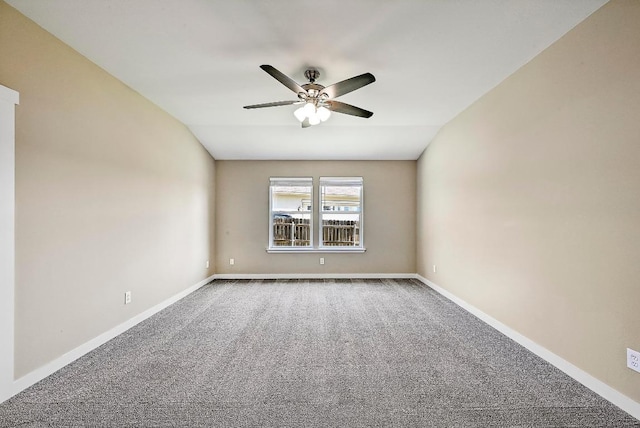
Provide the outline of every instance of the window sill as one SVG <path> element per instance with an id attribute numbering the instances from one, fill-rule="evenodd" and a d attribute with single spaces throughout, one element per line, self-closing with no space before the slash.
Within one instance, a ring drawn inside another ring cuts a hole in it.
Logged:
<path id="1" fill-rule="evenodd" d="M 265 250 L 269 253 L 295 253 L 299 254 L 302 253 L 362 253 L 366 252 L 366 248 L 360 248 L 362 247 L 354 248 L 350 247 L 340 248 L 332 248 L 328 247 L 322 248 L 297 248 L 287 247 L 285 248 L 268 248 Z"/>

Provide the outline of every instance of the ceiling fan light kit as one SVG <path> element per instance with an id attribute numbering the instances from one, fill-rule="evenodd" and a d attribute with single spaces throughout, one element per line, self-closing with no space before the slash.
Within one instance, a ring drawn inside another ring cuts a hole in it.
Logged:
<path id="1" fill-rule="evenodd" d="M 285 86 L 297 94 L 298 100 L 274 102 L 244 106 L 245 109 L 250 109 L 289 105 L 302 105 L 292 113 L 301 124 L 303 128 L 319 124 L 329 119 L 332 111 L 353 116 L 367 118 L 371 117 L 373 113 L 364 109 L 334 100 L 333 99 L 374 82 L 376 78 L 369 72 L 325 87 L 314 82 L 321 75 L 317 69 L 309 69 L 305 71 L 305 77 L 310 81 L 302 86 L 270 65 L 262 65 L 261 68 Z"/>
<path id="2" fill-rule="evenodd" d="M 314 103 L 310 101 L 306 101 L 304 106 L 299 108 L 294 111 L 294 115 L 300 122 L 304 122 L 305 118 L 309 120 L 310 125 L 316 125 L 327 120 L 331 114 L 330 110 L 323 106 L 316 107 Z"/>

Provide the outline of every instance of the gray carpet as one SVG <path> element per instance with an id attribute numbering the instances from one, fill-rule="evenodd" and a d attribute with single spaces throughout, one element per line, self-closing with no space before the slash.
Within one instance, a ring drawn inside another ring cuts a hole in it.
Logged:
<path id="1" fill-rule="evenodd" d="M 411 280 L 286 280 L 282 281 L 216 281 L 204 287 L 8 401 L 0 405 L 0 426 L 57 427 L 67 426 L 296 427 L 640 427 L 639 422 L 417 281 Z"/>

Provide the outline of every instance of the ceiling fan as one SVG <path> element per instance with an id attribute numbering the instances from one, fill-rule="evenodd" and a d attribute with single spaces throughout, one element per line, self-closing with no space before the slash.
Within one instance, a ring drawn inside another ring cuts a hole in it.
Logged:
<path id="1" fill-rule="evenodd" d="M 292 91 L 297 94 L 299 100 L 281 101 L 244 106 L 245 109 L 250 109 L 290 105 L 302 105 L 294 113 L 295 117 L 302 123 L 302 127 L 306 128 L 327 120 L 332 111 L 359 117 L 368 118 L 374 114 L 364 109 L 334 100 L 338 97 L 375 82 L 375 78 L 370 72 L 347 79 L 326 87 L 315 82 L 321 74 L 315 69 L 307 69 L 304 74 L 310 82 L 300 85 L 271 65 L 260 65 L 262 69 Z"/>

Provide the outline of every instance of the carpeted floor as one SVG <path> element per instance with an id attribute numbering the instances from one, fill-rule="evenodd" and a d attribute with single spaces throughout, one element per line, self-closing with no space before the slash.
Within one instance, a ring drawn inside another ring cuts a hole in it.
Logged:
<path id="1" fill-rule="evenodd" d="M 0 426 L 53 427 L 74 426 L 285 427 L 640 427 L 640 423 L 548 364 L 415 280 L 283 280 L 279 281 L 215 281 L 6 402 L 0 405 Z"/>

